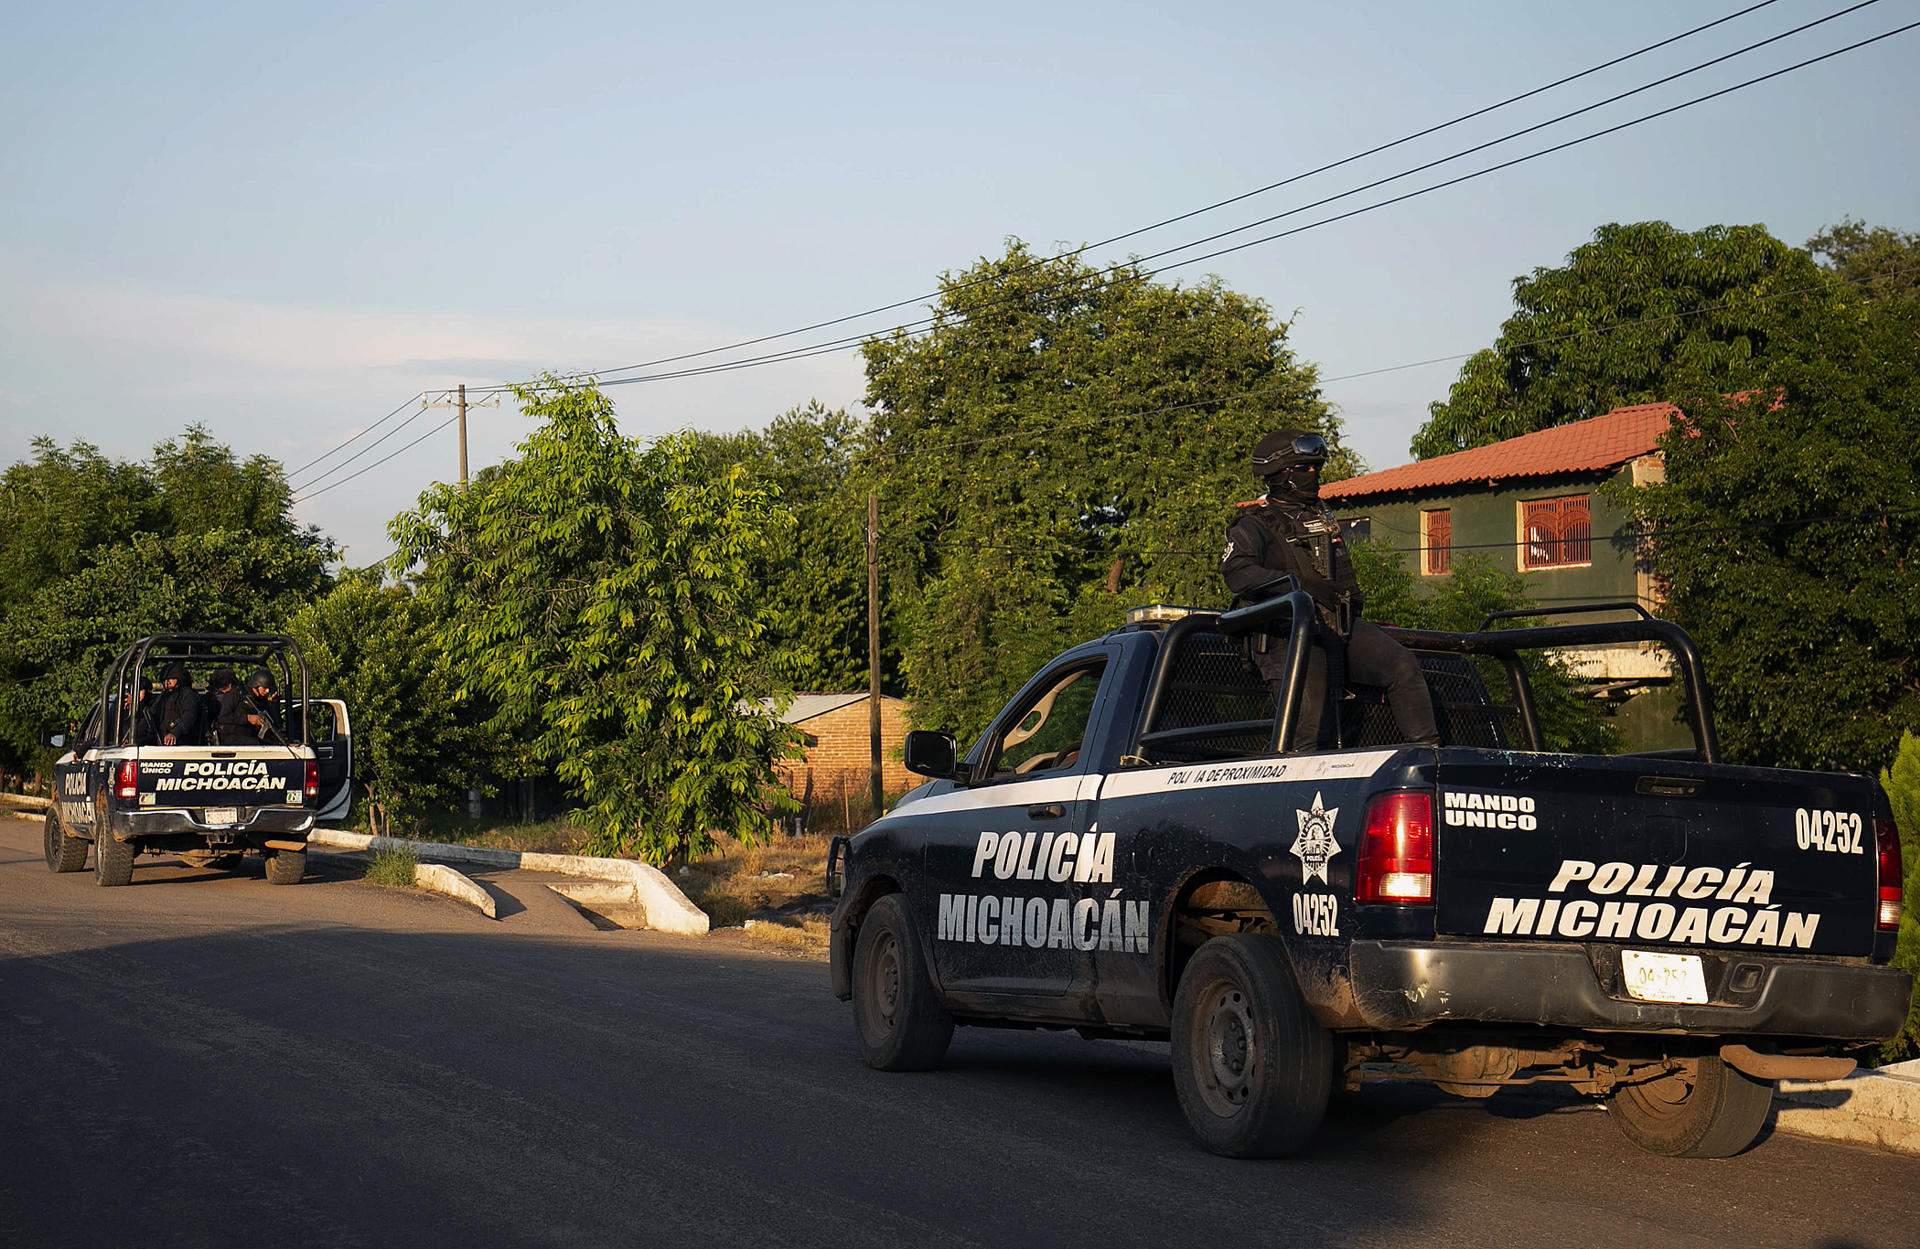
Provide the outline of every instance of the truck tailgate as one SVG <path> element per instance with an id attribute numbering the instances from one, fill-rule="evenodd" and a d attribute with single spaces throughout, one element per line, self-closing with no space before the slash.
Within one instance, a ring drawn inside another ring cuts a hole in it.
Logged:
<path id="1" fill-rule="evenodd" d="M 1686 949 L 1866 956 L 1873 945 L 1877 897 L 1874 815 L 1878 786 L 1864 776 L 1741 768 L 1675 760 L 1445 752 L 1439 765 L 1434 826 L 1436 925 L 1441 934 L 1521 941 L 1572 941 Z"/>
<path id="2" fill-rule="evenodd" d="M 171 753 L 184 748 L 142 748 L 138 764 L 138 806 L 143 807 L 256 807 L 274 805 L 303 805 L 307 761 L 284 750 L 252 748 L 211 753 L 202 749 L 189 758 Z"/>

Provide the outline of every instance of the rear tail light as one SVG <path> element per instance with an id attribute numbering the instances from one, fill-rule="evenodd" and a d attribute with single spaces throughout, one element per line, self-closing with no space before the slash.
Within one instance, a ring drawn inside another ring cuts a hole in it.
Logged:
<path id="1" fill-rule="evenodd" d="M 1878 904 L 1877 927 L 1884 931 L 1899 929 L 1903 905 L 1901 848 L 1897 828 L 1889 817 L 1876 815 L 1875 826 L 1878 860 Z"/>
<path id="2" fill-rule="evenodd" d="M 319 788 L 317 762 L 310 760 L 305 764 L 305 778 L 304 791 L 307 798 L 312 799 L 317 797 Z"/>
<path id="3" fill-rule="evenodd" d="M 116 798 L 131 801 L 138 799 L 138 780 L 137 763 L 133 760 L 126 760 L 121 762 L 118 768 L 115 789 Z"/>
<path id="4" fill-rule="evenodd" d="M 1356 899 L 1360 903 L 1421 904 L 1432 902 L 1432 799 L 1430 793 L 1401 791 L 1378 795 L 1369 803 L 1358 855 Z"/>

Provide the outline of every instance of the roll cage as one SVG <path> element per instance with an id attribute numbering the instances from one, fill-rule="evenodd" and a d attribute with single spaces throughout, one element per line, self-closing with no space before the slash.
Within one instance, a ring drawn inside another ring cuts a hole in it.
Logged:
<path id="1" fill-rule="evenodd" d="M 298 644 L 289 636 L 273 634 L 195 633 L 163 633 L 146 636 L 128 646 L 109 668 L 103 680 L 98 708 L 100 715 L 98 748 L 135 745 L 135 717 L 131 714 L 141 675 L 149 675 L 157 699 L 162 683 L 148 672 L 149 665 L 166 666 L 175 662 L 232 666 L 242 682 L 250 669 L 264 668 L 275 675 L 276 685 L 286 705 L 282 732 L 288 746 L 305 743 L 308 736 L 307 711 L 309 704 L 308 669 Z"/>

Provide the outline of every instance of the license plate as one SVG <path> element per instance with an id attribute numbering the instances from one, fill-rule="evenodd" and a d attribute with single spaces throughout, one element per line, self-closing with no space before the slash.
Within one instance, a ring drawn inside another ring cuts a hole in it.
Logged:
<path id="1" fill-rule="evenodd" d="M 1700 956 L 1670 954 L 1646 951 L 1622 950 L 1621 955 L 1623 976 L 1628 995 L 1639 1000 L 1670 1003 L 1705 1004 L 1708 1000 Z"/>
<path id="2" fill-rule="evenodd" d="M 230 825 L 238 823 L 238 808 L 208 808 L 203 811 L 203 822 L 209 825 Z"/>

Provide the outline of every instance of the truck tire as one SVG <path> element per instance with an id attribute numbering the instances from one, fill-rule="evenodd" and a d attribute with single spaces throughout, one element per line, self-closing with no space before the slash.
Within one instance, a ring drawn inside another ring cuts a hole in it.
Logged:
<path id="1" fill-rule="evenodd" d="M 949 1046 L 954 1028 L 953 1018 L 935 994 L 904 895 L 897 893 L 881 897 L 867 912 L 860 925 L 853 961 L 853 1002 L 856 1036 L 862 1058 L 874 1069 L 889 1071 L 931 1070 L 940 1064 Z"/>
<path id="2" fill-rule="evenodd" d="M 44 834 L 46 862 L 50 871 L 57 873 L 74 873 L 85 869 L 89 843 L 85 839 L 68 836 L 60 822 L 56 812 L 49 809 L 45 821 Z"/>
<path id="3" fill-rule="evenodd" d="M 95 884 L 104 887 L 124 886 L 130 883 L 137 849 L 133 844 L 117 840 L 105 829 L 97 828 L 94 845 Z"/>
<path id="4" fill-rule="evenodd" d="M 1176 1091 L 1187 1122 L 1204 1147 L 1222 1156 L 1248 1158 L 1275 1157 L 1296 1153 L 1307 1144 L 1324 1117 L 1333 1085 L 1335 1048 L 1332 1036 L 1314 1020 L 1301 994 L 1280 938 L 1257 934 L 1230 934 L 1211 938 L 1196 952 L 1181 976 L 1175 996 L 1171 1042 Z"/>
<path id="5" fill-rule="evenodd" d="M 272 885 L 296 885 L 303 879 L 306 868 L 307 854 L 305 850 L 294 851 L 269 849 L 264 851 L 266 880 Z"/>
<path id="6" fill-rule="evenodd" d="M 1775 1084 L 1748 1077 L 1711 1054 L 1690 1060 L 1684 1069 L 1655 1081 L 1617 1088 L 1606 1102 L 1611 1116 L 1625 1137 L 1644 1150 L 1664 1156 L 1694 1158 L 1732 1157 L 1748 1147 L 1760 1132 L 1772 1102 Z"/>

